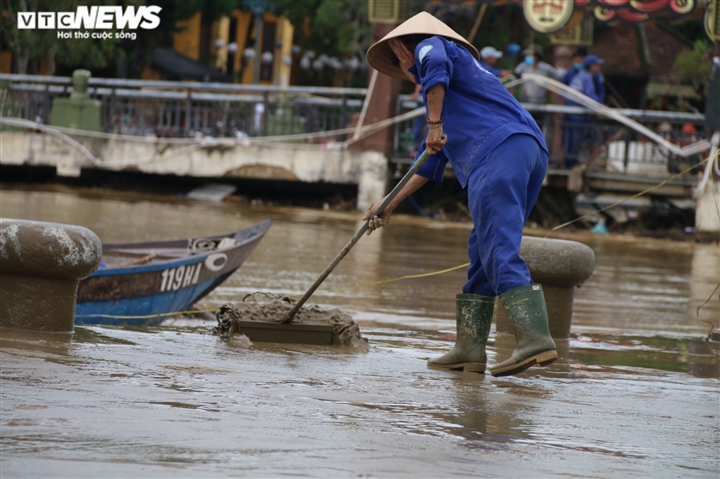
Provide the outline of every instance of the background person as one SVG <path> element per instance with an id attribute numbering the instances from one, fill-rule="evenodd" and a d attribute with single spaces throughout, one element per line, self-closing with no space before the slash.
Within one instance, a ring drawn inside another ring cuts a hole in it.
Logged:
<path id="1" fill-rule="evenodd" d="M 499 58 L 503 57 L 503 53 L 490 46 L 485 46 L 480 53 L 481 59 L 479 63 L 485 69 L 490 72 L 498 78 L 503 78 L 511 76 L 513 74 L 508 70 L 501 70 L 496 67 Z"/>
<path id="2" fill-rule="evenodd" d="M 514 71 L 515 75 L 519 77 L 526 73 L 531 73 L 540 75 L 559 80 L 563 77 L 561 71 L 550 65 L 542 61 L 542 48 L 536 45 L 532 45 L 522 52 L 524 56 L 522 63 L 518 64 Z M 543 104 L 547 104 L 547 89 L 544 87 L 532 81 L 527 81 L 520 86 L 520 101 L 524 103 Z"/>
<path id="3" fill-rule="evenodd" d="M 579 47 L 575 52 L 573 56 L 573 65 L 563 74 L 562 82 L 569 86 L 576 75 L 585 68 L 585 60 L 588 55 L 587 48 L 585 47 Z M 601 71 L 597 69 L 592 75 L 593 80 L 597 96 L 601 99 L 601 104 L 605 99 L 605 81 Z"/>
<path id="4" fill-rule="evenodd" d="M 567 70 L 563 76 L 561 80 L 564 84 L 569 85 L 574 77 L 584 68 L 584 60 L 588 53 L 586 47 L 578 47 L 573 54 L 572 61 L 572 65 Z"/>
<path id="5" fill-rule="evenodd" d="M 548 166 L 548 150 L 541 132 L 534 120 L 494 75 L 479 66 L 477 50 L 448 26 L 426 12 L 421 12 L 396 28 L 370 47 L 367 53 L 368 63 L 381 72 L 422 85 L 427 113 L 428 132 L 419 154 L 426 149 L 432 155 L 380 215 L 373 214 L 384 200 L 376 201 L 363 218 L 369 221 L 368 233 L 389 223 L 392 212 L 402 201 L 430 180 L 442 181 L 446 165 L 450 162 L 458 180 L 466 191 L 473 224 L 468 243 L 469 266 L 467 281 L 456 298 L 457 322 L 457 341 L 451 352 L 428 362 L 430 366 L 484 373 L 486 365 L 485 347 L 492 321 L 495 297 L 499 295 L 506 308 L 515 333 L 516 347 L 511 357 L 490 369 L 494 376 L 518 374 L 533 365 L 548 365 L 557 359 L 555 344 L 549 333 L 547 311 L 541 286 L 532 282 L 527 265 L 519 253 L 524 224 L 538 196 Z"/>
<path id="6" fill-rule="evenodd" d="M 595 132 L 595 121 L 593 116 L 586 114 L 567 114 L 563 120 L 566 126 L 565 148 L 566 152 L 564 165 L 569 169 L 579 164 L 579 158 L 582 148 L 586 145 L 593 147 L 597 144 L 597 136 Z M 584 61 L 584 68 L 571 80 L 570 87 L 600 103 L 604 102 L 604 90 L 598 93 L 594 77 L 600 75 L 600 66 L 605 61 L 592 54 L 586 57 Z M 567 99 L 565 103 L 569 106 L 584 106 L 573 100 Z"/>

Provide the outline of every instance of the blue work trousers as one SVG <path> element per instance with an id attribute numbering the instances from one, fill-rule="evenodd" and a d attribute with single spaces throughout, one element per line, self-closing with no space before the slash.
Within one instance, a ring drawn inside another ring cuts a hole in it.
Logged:
<path id="1" fill-rule="evenodd" d="M 538 197 L 548 166 L 548 155 L 533 137 L 525 134 L 517 134 L 509 137 L 489 153 L 470 173 L 467 186 L 470 211 L 473 219 L 474 227 L 470 234 L 468 245 L 468 253 L 470 260 L 467 283 L 463 287 L 463 292 L 491 296 L 500 295 L 515 288 L 532 284 L 528 267 L 519 253 L 524 225 Z"/>
<path id="2" fill-rule="evenodd" d="M 565 155 L 564 166 L 569 169 L 579 164 L 579 161 L 582 150 L 586 145 L 593 145 L 597 144 L 595 132 L 595 122 L 589 115 L 565 115 L 562 122 L 566 125 L 563 127 Z"/>

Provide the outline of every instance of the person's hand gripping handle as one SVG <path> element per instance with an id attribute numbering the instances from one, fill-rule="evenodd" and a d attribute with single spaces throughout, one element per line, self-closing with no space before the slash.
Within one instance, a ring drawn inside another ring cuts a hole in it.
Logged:
<path id="1" fill-rule="evenodd" d="M 426 143 L 426 149 L 418 159 L 401 183 L 387 196 L 378 201 L 369 208 L 361 220 L 367 221 L 367 230 L 365 234 L 369 235 L 374 231 L 389 224 L 392 213 L 397 205 L 409 195 L 398 191 L 406 184 L 412 180 L 412 176 L 408 176 L 412 171 L 412 175 L 424 164 L 428 157 L 440 150 L 447 142 L 447 138 L 440 128 L 439 138 L 434 142 L 435 148 L 432 148 Z M 400 198 L 395 201 L 391 201 L 396 197 Z M 417 185 L 413 190 L 418 187 Z"/>

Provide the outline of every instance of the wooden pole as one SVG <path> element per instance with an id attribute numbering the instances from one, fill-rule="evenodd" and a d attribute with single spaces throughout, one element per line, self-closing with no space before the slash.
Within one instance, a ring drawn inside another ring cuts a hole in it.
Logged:
<path id="1" fill-rule="evenodd" d="M 480 9 L 470 33 L 468 37 L 468 42 L 472 44 L 474 38 L 482 22 L 485 13 L 487 9 L 488 5 L 487 3 L 483 3 Z"/>
<path id="2" fill-rule="evenodd" d="M 358 139 L 366 115 L 369 103 L 373 94 L 378 74 L 378 70 L 373 70 L 370 81 L 365 100 L 363 104 L 359 118 L 356 127 L 356 129 L 353 135 L 353 140 Z"/>

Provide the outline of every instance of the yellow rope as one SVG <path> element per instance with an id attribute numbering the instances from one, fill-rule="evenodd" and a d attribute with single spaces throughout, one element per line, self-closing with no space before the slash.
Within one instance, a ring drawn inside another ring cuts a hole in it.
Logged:
<path id="1" fill-rule="evenodd" d="M 699 313 L 701 308 L 711 301 L 716 291 L 717 292 L 720 288 L 720 283 L 717 284 L 714 289 L 707 299 L 699 306 L 698 307 L 696 311 L 696 314 L 699 318 Z"/>
<path id="2" fill-rule="evenodd" d="M 328 290 L 325 292 L 336 292 L 356 289 L 358 288 L 394 282 L 406 279 L 412 279 L 432 276 L 442 274 L 463 268 L 467 267 L 471 264 L 469 262 L 464 264 L 453 267 L 447 269 L 426 273 L 412 275 L 408 275 L 392 279 L 371 282 L 349 287 Z"/>

